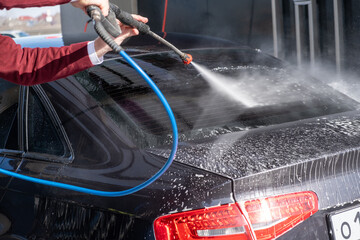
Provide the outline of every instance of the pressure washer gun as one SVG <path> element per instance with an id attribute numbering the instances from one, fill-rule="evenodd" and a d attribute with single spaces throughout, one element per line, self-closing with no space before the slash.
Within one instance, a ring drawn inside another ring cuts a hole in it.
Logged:
<path id="1" fill-rule="evenodd" d="M 121 30 L 116 22 L 116 18 L 122 23 L 135 28 L 138 29 L 141 34 L 147 34 L 154 38 L 160 42 L 167 46 L 180 56 L 184 64 L 190 64 L 192 60 L 192 56 L 181 51 L 173 45 L 158 35 L 151 31 L 149 26 L 146 24 L 138 21 L 133 18 L 131 14 L 120 9 L 117 5 L 110 3 L 110 8 L 108 16 L 104 17 L 99 7 L 93 5 L 86 8 L 88 14 L 94 22 L 94 28 L 97 33 L 103 40 L 106 43 L 116 52 L 119 53 L 122 51 L 122 47 L 117 44 L 111 37 L 116 37 L 121 34 Z"/>
<path id="2" fill-rule="evenodd" d="M 110 35 L 116 37 L 121 34 L 121 30 L 116 21 L 116 17 L 122 22 L 128 25 L 138 28 L 140 32 L 149 34 L 164 42 L 178 53 L 185 63 L 188 64 L 191 62 L 191 55 L 183 53 L 150 31 L 148 26 L 133 19 L 131 15 L 122 11 L 113 4 L 111 7 L 112 10 L 106 18 L 102 15 L 101 10 L 97 7 L 92 6 L 87 8 L 88 13 L 95 22 L 95 29 L 98 34 L 112 49 L 120 54 L 143 78 L 146 81 L 162 103 L 169 117 L 171 123 L 173 134 L 173 140 L 172 149 L 167 161 L 165 163 L 160 170 L 147 180 L 134 187 L 119 191 L 104 191 L 90 188 L 86 188 L 70 184 L 37 178 L 0 168 L 0 174 L 4 174 L 13 177 L 27 181 L 52 187 L 60 188 L 88 194 L 107 197 L 118 197 L 130 195 L 147 187 L 159 178 L 162 174 L 166 172 L 174 160 L 177 149 L 178 141 L 178 132 L 175 117 L 168 103 L 163 95 L 156 85 L 141 67 L 132 60 L 121 47 L 117 45 Z"/>

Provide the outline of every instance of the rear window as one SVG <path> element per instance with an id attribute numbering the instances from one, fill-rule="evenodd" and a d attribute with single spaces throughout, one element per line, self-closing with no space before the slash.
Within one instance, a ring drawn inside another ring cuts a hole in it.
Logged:
<path id="1" fill-rule="evenodd" d="M 234 100 L 210 82 L 191 65 L 185 66 L 176 55 L 167 52 L 137 56 L 135 60 L 156 83 L 167 99 L 174 113 L 178 125 L 180 141 L 188 141 L 199 140 L 236 131 L 245 131 L 249 129 L 256 128 L 347 111 L 355 110 L 358 105 L 356 101 L 340 93 L 318 80 L 312 78 L 289 66 L 284 65 L 281 61 L 253 50 L 245 49 L 206 49 L 188 52 L 193 55 L 195 62 L 206 67 L 217 81 L 228 88 L 233 90 L 240 99 Z M 141 147 L 152 147 L 171 143 L 171 128 L 168 117 L 159 100 L 143 79 L 122 58 L 114 60 L 109 60 L 100 65 L 76 75 L 77 79 L 88 92 L 128 136 Z"/>

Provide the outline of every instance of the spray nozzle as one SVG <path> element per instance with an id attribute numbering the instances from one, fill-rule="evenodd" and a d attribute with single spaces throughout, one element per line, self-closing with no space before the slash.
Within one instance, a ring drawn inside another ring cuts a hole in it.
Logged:
<path id="1" fill-rule="evenodd" d="M 181 58 L 183 62 L 183 63 L 187 65 L 191 63 L 193 59 L 192 56 L 192 55 L 184 53 L 181 57 Z"/>

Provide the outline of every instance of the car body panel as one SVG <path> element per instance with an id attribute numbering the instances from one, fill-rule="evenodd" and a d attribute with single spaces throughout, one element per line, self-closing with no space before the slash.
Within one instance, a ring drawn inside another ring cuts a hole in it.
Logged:
<path id="1" fill-rule="evenodd" d="M 277 128 L 270 131 L 261 133 L 255 139 L 264 139 L 264 146 L 259 148 L 264 149 L 264 154 L 253 156 L 244 154 L 247 161 L 253 162 L 255 161 L 264 163 L 261 165 L 269 164 L 268 171 L 239 179 L 235 181 L 235 188 L 238 193 L 236 197 L 247 198 L 257 198 L 259 193 L 263 194 L 270 190 L 269 195 L 292 191 L 298 191 L 311 190 L 317 193 L 319 200 L 319 206 L 323 209 L 342 204 L 360 198 L 359 188 L 359 184 L 351 184 L 359 181 L 359 150 L 358 146 L 360 133 L 358 126 L 360 117 L 358 112 L 351 112 L 346 115 L 327 116 L 326 118 L 316 119 L 297 124 L 296 127 Z M 246 142 L 253 137 L 248 135 L 244 141 L 240 140 L 242 146 L 251 151 L 251 147 Z M 267 149 L 276 148 L 276 152 L 281 153 L 274 157 L 274 150 L 271 154 Z M 287 164 L 281 164 L 284 160 Z M 277 138 L 274 135 L 281 136 Z M 249 189 L 250 183 L 252 189 Z"/>
<path id="2" fill-rule="evenodd" d="M 172 34 L 167 34 L 167 38 L 193 55 L 195 62 L 206 66 L 215 73 L 233 77 L 235 72 L 244 77 L 245 87 L 256 90 L 255 83 L 260 83 L 261 92 L 257 90 L 252 96 L 259 104 L 250 107 L 242 103 L 235 103 L 215 91 L 211 87 L 192 66 L 183 65 L 179 57 L 154 41 L 140 37 L 130 39 L 125 46 L 134 59 L 153 79 L 162 91 L 175 112 L 180 132 L 180 142 L 174 163 L 159 179 L 146 188 L 129 196 L 108 198 L 34 184 L 1 176 L 0 189 L 3 193 L 0 204 L 0 212 L 12 219 L 12 234 L 31 239 L 154 239 L 153 221 L 159 216 L 271 196 L 300 191 L 314 191 L 319 199 L 319 212 L 283 235 L 278 239 L 329 239 L 331 231 L 327 219 L 329 214 L 345 206 L 356 204 L 359 198 L 358 149 L 360 115 L 358 111 L 359 103 L 317 80 L 302 73 L 282 61 L 247 47 L 240 47 L 227 41 Z M 34 89 L 21 94 L 37 94 L 57 129 L 64 134 L 62 143 L 70 149 L 64 156 L 56 156 L 18 152 L 1 154 L 1 166 L 23 174 L 105 191 L 118 191 L 130 188 L 146 180 L 162 167 L 170 153 L 172 141 L 168 119 L 161 105 L 143 80 L 118 56 L 109 54 L 103 64 L 69 77 L 28 89 Z M 120 108 L 119 114 L 110 114 L 105 107 L 110 103 Z M 49 46 L 29 41 L 22 42 L 22 46 Z M 274 86 L 282 90 L 275 94 L 265 91 Z"/>
<path id="3" fill-rule="evenodd" d="M 29 34 L 23 31 L 19 30 L 10 30 L 8 31 L 1 31 L 0 34 L 4 36 L 8 36 L 12 38 L 28 37 L 29 35 Z"/>
<path id="4" fill-rule="evenodd" d="M 6 192 L 1 200 L 0 211 L 12 220 L 12 227 L 13 233 L 30 238 L 61 239 L 65 236 L 78 239 L 101 238 L 108 235 L 112 239 L 133 239 L 144 238 L 153 239 L 152 223 L 159 215 L 168 214 L 174 212 L 235 202 L 232 195 L 232 183 L 230 179 L 179 163 L 174 163 L 162 177 L 146 188 L 129 196 L 113 198 L 105 198 L 31 183 L 14 178 L 7 187 Z M 46 84 L 42 86 L 59 118 L 73 147 L 73 156 L 71 161 L 64 161 L 51 157 L 52 161 L 25 155 L 19 159 L 16 168 L 9 169 L 25 175 L 51 180 L 104 191 L 120 191 L 134 186 L 146 180 L 156 172 L 165 162 L 166 158 L 153 155 L 138 147 L 119 132 L 112 121 L 98 108 L 94 107 L 94 101 L 82 92 L 82 88 L 74 79 L 69 78 Z M 11 164 L 10 158 L 3 159 L 3 164 Z"/>
<path id="5" fill-rule="evenodd" d="M 9 171 L 13 171 L 15 172 L 19 166 L 21 162 L 21 158 L 17 157 L 13 157 L 4 155 L 5 156 L 0 156 L 1 161 L 0 162 L 0 166 L 1 168 Z M 2 175 L 0 179 L 0 198 L 2 198 L 9 186 L 9 185 L 13 179 L 10 176 Z"/>

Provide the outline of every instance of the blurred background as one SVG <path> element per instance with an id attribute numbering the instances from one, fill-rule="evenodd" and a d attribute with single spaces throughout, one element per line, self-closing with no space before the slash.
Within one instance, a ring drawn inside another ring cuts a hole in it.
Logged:
<path id="1" fill-rule="evenodd" d="M 228 0 L 221 1 L 212 0 L 111 0 L 127 11 L 148 17 L 151 29 L 156 32 L 180 32 L 204 35 L 230 40 L 241 45 L 247 45 L 304 68 L 321 70 L 321 74 L 358 75 L 360 61 L 356 58 L 360 51 L 359 37 L 360 31 L 360 1 L 354 0 Z M 93 39 L 96 36 L 91 26 L 84 34 L 84 28 L 88 17 L 78 9 L 73 8 L 69 3 L 61 6 L 41 8 L 3 10 L 0 14 L 0 31 L 17 30 L 30 35 L 58 33 L 62 33 L 65 44 L 69 44 L 73 42 Z"/>
<path id="2" fill-rule="evenodd" d="M 9 34 L 13 33 L 16 37 L 21 37 L 29 35 L 33 35 L 50 34 L 61 33 L 61 25 L 60 6 L 56 6 L 52 7 L 32 8 L 23 9 L 16 8 L 9 10 L 0 10 L 0 32 L 4 33 L 5 32 Z M 17 35 L 22 31 L 23 35 Z"/>

